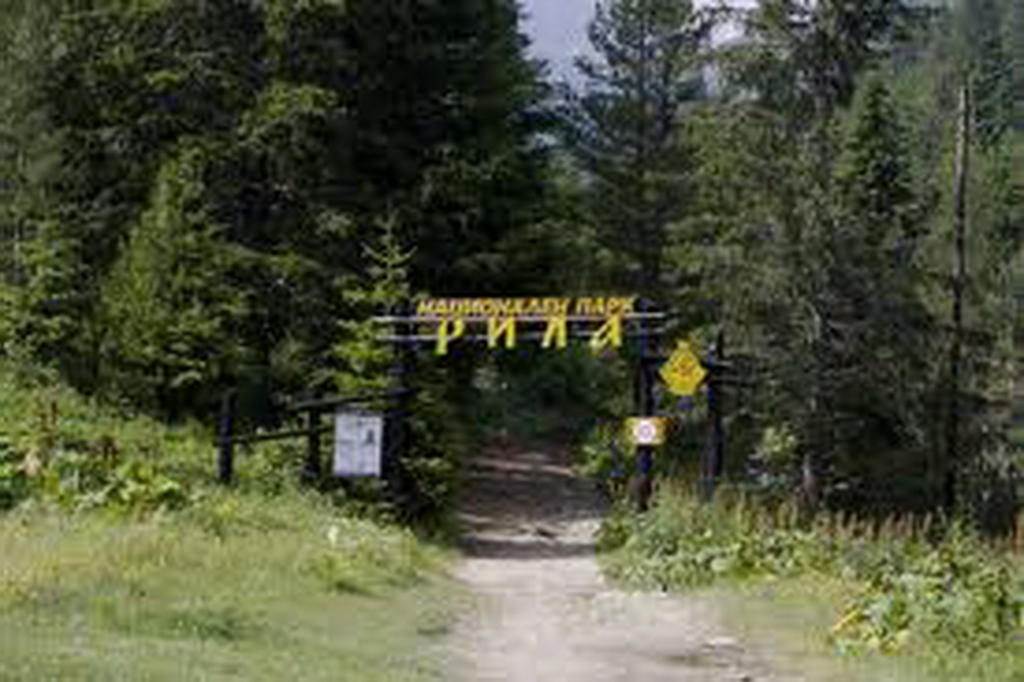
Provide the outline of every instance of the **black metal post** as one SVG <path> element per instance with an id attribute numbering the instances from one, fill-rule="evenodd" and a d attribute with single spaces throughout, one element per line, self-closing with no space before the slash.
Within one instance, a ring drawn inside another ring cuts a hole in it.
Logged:
<path id="1" fill-rule="evenodd" d="M 947 447 L 943 487 L 944 505 L 948 513 L 952 514 L 956 506 L 957 481 L 959 462 L 961 403 L 960 399 L 961 379 L 964 296 L 966 289 L 967 266 L 966 237 L 968 216 L 967 207 L 968 179 L 971 143 L 971 93 L 966 81 L 961 90 L 953 189 L 954 213 L 953 217 L 954 235 L 953 308 L 952 313 L 953 332 L 950 350 L 949 403 L 946 442 Z"/>
<path id="2" fill-rule="evenodd" d="M 656 414 L 654 367 L 657 361 L 654 351 L 656 343 L 647 318 L 639 320 L 641 332 L 639 338 L 639 358 L 637 372 L 636 400 L 637 416 L 650 417 Z M 649 508 L 653 487 L 654 447 L 647 445 L 638 445 L 636 451 L 637 482 L 636 493 L 637 508 L 642 512 Z M 644 298 L 638 302 L 639 311 L 644 313 L 653 311 L 653 306 Z"/>
<path id="3" fill-rule="evenodd" d="M 230 485 L 233 480 L 233 463 L 234 459 L 233 440 L 233 430 L 237 397 L 237 392 L 233 389 L 225 392 L 222 398 L 220 419 L 218 431 L 219 440 L 218 461 L 218 482 L 224 485 Z"/>
<path id="4" fill-rule="evenodd" d="M 709 349 L 707 363 L 711 367 L 708 379 L 708 405 L 709 431 L 704 460 L 701 491 L 705 501 L 709 501 L 713 498 L 716 486 L 723 473 L 724 467 L 724 429 L 720 391 L 722 387 L 720 363 L 724 362 L 725 350 L 725 332 L 719 331 L 715 341 Z"/>
<path id="5" fill-rule="evenodd" d="M 386 412 L 387 418 L 386 431 L 388 435 L 386 445 L 383 451 L 382 474 L 385 480 L 389 482 L 394 498 L 400 506 L 406 504 L 408 499 L 407 482 L 403 480 L 399 463 L 410 447 L 409 417 L 412 411 L 413 394 L 410 389 L 411 377 L 414 367 L 415 351 L 413 346 L 396 341 L 392 347 L 392 361 L 389 373 L 389 388 L 395 397 Z M 404 301 L 393 307 L 391 314 L 399 320 L 412 316 L 414 311 L 411 301 Z M 411 323 L 399 321 L 394 323 L 394 338 L 400 339 L 412 336 L 416 329 Z"/>
<path id="6" fill-rule="evenodd" d="M 320 422 L 322 411 L 318 408 L 309 408 L 307 415 L 307 450 L 302 477 L 305 483 L 313 483 L 320 480 L 322 473 L 320 450 Z"/>
<path id="7" fill-rule="evenodd" d="M 717 483 L 721 478 L 724 472 L 725 432 L 723 418 L 722 393 L 723 387 L 722 372 L 720 368 L 712 384 L 713 395 L 712 426 L 712 468 L 713 480 Z M 719 363 L 725 363 L 726 358 L 725 341 L 725 331 L 719 331 L 716 341 L 716 358 Z"/>

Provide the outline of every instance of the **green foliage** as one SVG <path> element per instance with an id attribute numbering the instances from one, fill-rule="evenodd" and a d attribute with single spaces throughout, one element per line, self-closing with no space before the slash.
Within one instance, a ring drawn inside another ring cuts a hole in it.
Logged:
<path id="1" fill-rule="evenodd" d="M 826 569 L 831 558 L 829 543 L 792 522 L 793 508 L 783 508 L 773 512 L 739 501 L 733 504 L 703 505 L 691 495 L 662 494 L 652 512 L 627 522 L 610 536 L 603 548 L 615 551 L 605 563 L 611 575 L 628 583 L 664 589 L 701 586 L 725 579 L 773 577 L 789 577 L 817 569 Z"/>
<path id="2" fill-rule="evenodd" d="M 588 176 L 587 200 L 599 243 L 609 263 L 604 275 L 612 285 L 658 297 L 663 291 L 663 278 L 676 279 L 664 260 L 669 226 L 684 215 L 693 190 L 690 174 L 693 141 L 680 121 L 706 92 L 701 69 L 716 20 L 714 13 L 698 9 L 693 2 L 614 0 L 599 4 L 588 34 L 596 56 L 581 58 L 576 64 L 586 82 L 582 93 L 567 92 L 564 108 L 568 146 Z"/>
<path id="3" fill-rule="evenodd" d="M 859 566 L 855 576 L 863 585 L 844 607 L 844 612 L 831 631 L 831 639 L 842 650 L 866 648 L 888 652 L 898 651 L 914 641 L 938 641 L 965 654 L 1003 647 L 1010 636 L 1020 634 L 1024 612 L 1024 576 L 1004 557 L 996 556 L 975 537 L 956 527 L 940 544 L 933 546 L 917 541 L 898 542 L 892 550 L 877 556 L 866 566 Z"/>
<path id="4" fill-rule="evenodd" d="M 283 495 L 275 497 L 219 491 L 207 494 L 185 509 L 137 520 L 97 513 L 68 516 L 28 507 L 0 518 L 0 652 L 4 661 L 3 676 L 14 679 L 113 678 L 166 679 L 223 675 L 225 665 L 245 679 L 270 680 L 297 673 L 306 679 L 416 680 L 435 679 L 421 630 L 444 631 L 450 619 L 451 594 L 437 581 L 446 557 L 405 530 L 352 517 L 333 508 L 320 496 Z"/>
<path id="5" fill-rule="evenodd" d="M 913 191 L 908 156 L 905 143 L 906 133 L 891 94 L 879 75 L 869 79 L 864 86 L 844 151 L 844 156 L 838 162 L 837 177 L 843 197 L 843 204 L 850 219 L 859 221 L 865 226 L 866 240 L 872 249 L 878 249 L 888 239 L 914 239 L 919 221 L 917 204 Z"/>
<path id="6" fill-rule="evenodd" d="M 793 120 L 800 128 L 812 128 L 839 108 L 848 105 L 856 91 L 858 75 L 892 47 L 899 35 L 909 3 L 898 0 L 867 0 L 853 4 L 837 0 L 808 3 L 791 0 L 763 0 L 747 19 L 748 29 L 756 38 L 750 46 L 740 48 L 734 56 L 734 76 L 747 87 L 752 87 L 766 106 L 791 116 L 799 111 L 803 120 Z"/>
<path id="7" fill-rule="evenodd" d="M 736 428 L 729 460 L 743 465 L 760 454 L 747 446 L 772 429 L 784 429 L 796 439 L 794 456 L 772 472 L 777 493 L 796 493 L 809 508 L 822 505 L 875 514 L 933 509 L 944 503 L 943 473 L 1000 455 L 1006 422 L 997 405 L 1007 400 L 1008 284 L 1003 236 L 1016 233 L 1018 193 L 999 170 L 1008 145 L 994 144 L 972 158 L 969 242 L 968 351 L 961 370 L 962 442 L 956 463 L 947 463 L 951 289 L 948 282 L 952 129 L 936 111 L 954 112 L 949 74 L 957 64 L 940 46 L 954 26 L 944 10 L 902 34 L 899 3 L 843 4 L 762 3 L 748 18 L 753 40 L 729 48 L 722 59 L 725 96 L 695 121 L 697 197 L 692 213 L 677 229 L 669 255 L 673 266 L 699 285 L 680 287 L 674 298 L 679 310 L 706 310 L 687 319 L 692 326 L 711 315 L 725 332 L 739 372 L 752 385 L 726 393 Z M 965 499 L 979 499 L 967 489 L 975 485 L 966 472 L 961 481 Z M 1001 485 L 994 477 L 980 487 L 993 490 Z"/>
<path id="8" fill-rule="evenodd" d="M 151 410 L 162 408 L 173 415 L 183 413 L 186 407 L 212 403 L 209 390 L 238 372 L 239 358 L 233 358 L 233 331 L 246 313 L 245 299 L 230 283 L 237 266 L 219 238 L 223 228 L 218 226 L 207 203 L 205 182 L 211 160 L 224 152 L 220 146 L 195 143 L 183 147 L 159 172 L 151 206 L 142 217 L 113 268 L 104 288 L 102 322 L 109 331 L 101 341 L 102 360 L 101 371 L 112 392 Z"/>
<path id="9" fill-rule="evenodd" d="M 413 379 L 417 394 L 408 418 L 406 434 L 408 449 L 398 463 L 393 492 L 402 519 L 421 523 L 424 527 L 446 531 L 458 485 L 461 466 L 468 456 L 475 441 L 469 425 L 464 422 L 466 413 L 450 395 L 450 387 L 443 377 L 421 370 Z"/>
<path id="10" fill-rule="evenodd" d="M 612 502 L 625 503 L 627 493 L 627 482 L 632 466 L 632 447 L 628 442 L 620 420 L 601 423 L 591 430 L 578 447 L 577 460 L 581 462 L 580 469 L 582 474 L 598 480 Z"/>
<path id="11" fill-rule="evenodd" d="M 345 3 L 353 49 L 351 96 L 354 107 L 350 145 L 360 206 L 357 218 L 368 221 L 396 211 L 408 235 L 407 243 L 417 249 L 409 271 L 413 289 L 437 295 L 499 291 L 507 284 L 530 284 L 534 271 L 509 272 L 510 254 L 504 242 L 522 228 L 541 219 L 546 189 L 542 181 L 543 151 L 533 138 L 546 125 L 540 112 L 545 90 L 537 78 L 536 65 L 526 59 L 524 42 L 518 34 L 518 8 L 513 0 L 453 0 L 445 3 L 356 1 Z"/>
<path id="12" fill-rule="evenodd" d="M 341 336 L 333 351 L 343 366 L 334 381 L 343 391 L 354 393 L 385 390 L 388 386 L 387 372 L 397 360 L 393 347 L 378 341 L 377 337 L 384 328 L 371 321 L 370 317 L 384 313 L 401 314 L 407 312 L 402 308 L 410 299 L 408 267 L 414 252 L 403 247 L 396 220 L 392 217 L 378 221 L 378 234 L 374 242 L 364 247 L 364 256 L 367 262 L 366 279 L 359 282 L 348 280 L 341 282 L 342 295 L 354 311 L 351 317 L 340 322 Z"/>
<path id="13" fill-rule="evenodd" d="M 540 223 L 536 207 L 543 202 L 543 152 L 530 142 L 541 121 L 532 110 L 543 93 L 516 30 L 517 8 L 511 0 L 451 3 L 223 2 L 209 5 L 172 1 L 101 4 L 89 13 L 51 3 L 14 3 L 3 8 L 5 77 L 0 78 L 0 273 L 3 282 L 0 321 L 5 353 L 55 367 L 79 389 L 131 401 L 150 412 L 173 418 L 210 412 L 220 391 L 233 385 L 264 396 L 326 386 L 338 372 L 334 347 L 338 319 L 362 320 L 365 311 L 337 291 L 377 277 L 363 245 L 375 243 L 375 216 L 395 216 L 414 245 L 403 266 L 419 288 L 475 286 L 513 266 L 521 272 L 537 260 L 528 254 L 505 257 L 519 242 L 505 241 L 515 227 Z"/>
<path id="14" fill-rule="evenodd" d="M 646 515 L 613 517 L 602 531 L 606 568 L 612 576 L 629 584 L 666 589 L 680 589 L 738 580 L 818 579 L 838 575 L 846 587 L 842 609 L 829 633 L 820 633 L 843 652 L 872 650 L 890 653 L 906 648 L 944 647 L 963 652 L 1008 647 L 1024 625 L 1024 576 L 1014 561 L 961 525 L 910 519 L 877 523 L 839 517 L 820 517 L 812 523 L 803 522 L 792 504 L 769 509 L 741 496 L 720 498 L 713 506 L 699 503 L 693 496 L 662 491 L 654 508 Z"/>
<path id="15" fill-rule="evenodd" d="M 591 437 L 591 431 L 606 420 L 617 418 L 629 413 L 632 398 L 622 391 L 630 380 L 629 363 L 609 353 L 596 354 L 584 344 L 577 341 L 557 352 L 525 345 L 513 351 L 498 353 L 477 368 L 472 387 L 467 389 L 464 403 L 483 427 L 481 435 L 486 438 L 512 439 L 517 442 L 555 441 L 574 445 Z"/>
<path id="16" fill-rule="evenodd" d="M 32 498 L 71 511 L 103 508 L 134 514 L 181 508 L 192 499 L 197 480 L 209 477 L 195 455 L 209 455 L 209 438 L 184 427 L 174 432 L 158 422 L 143 417 L 130 418 L 91 402 L 56 382 L 44 378 L 31 381 L 21 377 L 8 366 L 0 367 L 0 385 L 4 386 L 0 424 L 3 446 L 0 450 L 0 509 L 9 509 Z"/>

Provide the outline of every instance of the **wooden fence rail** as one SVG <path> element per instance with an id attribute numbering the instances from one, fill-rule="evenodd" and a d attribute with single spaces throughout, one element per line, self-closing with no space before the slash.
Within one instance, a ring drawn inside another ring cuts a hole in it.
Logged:
<path id="1" fill-rule="evenodd" d="M 236 432 L 237 412 L 237 392 L 233 390 L 226 392 L 222 400 L 218 431 L 218 445 L 217 478 L 221 484 L 230 485 L 234 480 L 235 446 L 239 445 L 303 437 L 308 440 L 302 476 L 305 481 L 314 481 L 320 478 L 323 472 L 320 447 L 321 435 L 332 432 L 334 427 L 330 424 L 321 424 L 322 417 L 331 414 L 340 406 L 397 402 L 411 394 L 412 390 L 404 388 L 381 392 L 343 396 L 335 396 L 292 402 L 283 407 L 281 411 L 286 414 L 305 414 L 305 427 L 263 433 L 259 432 L 243 434 Z"/>

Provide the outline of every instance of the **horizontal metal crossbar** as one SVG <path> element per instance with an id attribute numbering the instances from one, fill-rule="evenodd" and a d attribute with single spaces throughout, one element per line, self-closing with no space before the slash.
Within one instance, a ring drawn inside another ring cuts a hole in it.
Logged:
<path id="1" fill-rule="evenodd" d="M 668 318 L 668 314 L 663 312 L 646 312 L 642 313 L 626 313 L 619 315 L 567 315 L 563 316 L 555 315 L 463 315 L 399 316 L 380 316 L 371 318 L 373 322 L 381 324 L 400 324 L 437 323 L 442 321 L 458 319 L 467 322 L 485 322 L 492 319 L 513 319 L 518 322 L 531 323 L 539 323 L 548 322 L 553 319 L 563 319 L 569 322 L 587 322 L 602 323 L 611 318 L 617 317 L 625 321 L 636 321 L 649 320 L 660 321 Z"/>
<path id="2" fill-rule="evenodd" d="M 389 391 L 348 396 L 336 396 L 300 401 L 291 404 L 284 407 L 284 412 L 296 412 L 314 410 L 344 405 L 365 403 L 382 400 L 396 399 L 413 393 L 413 389 L 398 389 Z"/>
<path id="3" fill-rule="evenodd" d="M 221 444 L 226 440 L 233 444 L 245 444 L 301 437 L 312 435 L 317 435 L 333 431 L 334 425 L 324 425 L 312 429 L 308 427 L 294 430 L 233 436 L 227 439 L 220 439 Z"/>
<path id="4" fill-rule="evenodd" d="M 390 334 L 376 336 L 378 341 L 398 344 L 433 343 L 438 341 L 438 336 L 427 334 Z M 621 335 L 625 338 L 637 338 L 645 335 L 656 336 L 664 332 L 664 329 L 634 330 L 624 329 Z M 466 341 L 477 342 L 486 342 L 490 338 L 485 334 L 470 334 L 450 338 L 449 342 L 453 344 Z M 516 341 L 537 341 L 545 339 L 547 334 L 539 332 L 530 332 L 516 335 Z M 597 335 L 596 331 L 573 332 L 572 336 L 576 338 L 590 338 Z"/>

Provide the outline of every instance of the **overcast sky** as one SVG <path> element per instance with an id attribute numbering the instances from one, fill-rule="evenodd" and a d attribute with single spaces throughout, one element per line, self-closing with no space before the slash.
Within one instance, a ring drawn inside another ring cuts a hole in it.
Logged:
<path id="1" fill-rule="evenodd" d="M 571 75 L 573 57 L 587 49 L 586 26 L 593 16 L 596 0 L 521 0 L 525 17 L 524 29 L 532 41 L 531 51 L 533 55 L 547 60 L 554 78 L 564 78 Z M 730 3 L 735 7 L 752 5 L 752 0 L 734 0 Z"/>
<path id="2" fill-rule="evenodd" d="M 534 55 L 546 59 L 551 66 L 552 74 L 557 77 L 566 77 L 572 69 L 572 57 L 581 52 L 586 46 L 586 26 L 594 12 L 595 0 L 522 0 L 525 17 L 525 29 L 532 42 L 532 51 Z"/>

